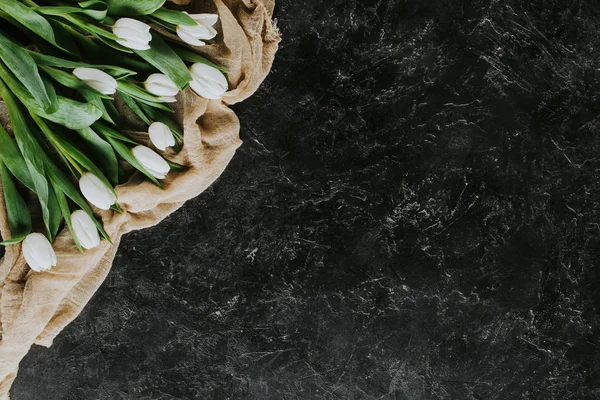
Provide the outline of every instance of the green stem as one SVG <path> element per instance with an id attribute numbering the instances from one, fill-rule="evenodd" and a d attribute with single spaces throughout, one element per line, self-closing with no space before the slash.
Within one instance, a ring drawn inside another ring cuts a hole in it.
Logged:
<path id="1" fill-rule="evenodd" d="M 24 4 L 29 6 L 32 7 L 38 7 L 38 5 L 34 2 L 31 0 L 21 0 Z"/>
<path id="2" fill-rule="evenodd" d="M 15 100 L 12 93 L 9 89 L 6 82 L 5 83 L 5 78 L 3 74 L 2 73 L 2 68 L 1 68 L 3 65 L 1 61 L 0 63 L 0 98 L 6 103 L 10 102 L 11 101 L 15 101 Z"/>
<path id="3" fill-rule="evenodd" d="M 61 152 L 65 157 L 71 164 L 79 173 L 81 175 L 82 175 L 87 171 L 84 171 L 78 163 L 67 153 L 61 147 Z"/>
<path id="4" fill-rule="evenodd" d="M 62 146 L 59 139 L 55 134 L 48 126 L 38 115 L 31 113 L 31 117 L 51 143 L 62 156 L 63 159 L 67 162 L 81 175 L 82 175 L 86 172 L 81 166 L 78 162 L 76 162 L 66 149 Z"/>
<path id="5" fill-rule="evenodd" d="M 12 97 L 14 93 L 15 98 L 19 98 L 18 91 L 14 90 L 15 87 L 19 87 L 21 84 L 13 77 L 11 72 L 10 72 L 2 61 L 0 61 L 0 79 L 3 81 L 1 93 L 5 93 L 3 97 L 7 94 Z M 26 90 L 23 86 L 21 90 Z"/>

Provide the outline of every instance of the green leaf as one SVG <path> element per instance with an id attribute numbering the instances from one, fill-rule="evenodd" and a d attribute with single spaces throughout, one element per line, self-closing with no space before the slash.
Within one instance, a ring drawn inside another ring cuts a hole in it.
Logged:
<path id="1" fill-rule="evenodd" d="M 136 0 L 107 0 L 109 8 L 109 14 L 121 16 L 135 16 L 151 14 L 163 6 L 166 0 L 142 0 L 144 1 Z"/>
<path id="2" fill-rule="evenodd" d="M 46 156 L 44 160 L 51 181 L 56 190 L 57 191 L 61 191 L 90 216 L 103 237 L 112 244 L 112 242 L 101 223 L 96 219 L 91 208 L 81 194 L 75 187 L 64 173 Z"/>
<path id="3" fill-rule="evenodd" d="M 103 103 L 112 121 L 117 121 L 120 119 L 120 115 L 118 110 L 116 107 L 114 102 L 112 101 L 107 100 L 103 100 Z M 115 125 L 117 124 L 112 124 Z"/>
<path id="4" fill-rule="evenodd" d="M 50 15 L 56 16 L 68 21 L 68 23 L 80 29 L 80 30 L 93 36 L 108 46 L 121 52 L 128 53 L 132 53 L 132 50 L 118 43 L 118 37 L 110 31 L 98 26 L 91 24 L 78 16 L 64 13 L 59 10 L 46 10 L 46 8 L 39 8 L 38 10 L 42 11 Z"/>
<path id="5" fill-rule="evenodd" d="M 161 27 L 168 31 L 174 31 L 176 30 L 176 26 L 172 24 L 157 18 L 150 16 L 149 21 L 155 24 L 156 25 Z"/>
<path id="6" fill-rule="evenodd" d="M 102 111 L 90 103 L 82 103 L 66 98 L 59 96 L 58 99 L 59 110 L 53 114 L 47 114 L 42 110 L 38 110 L 33 107 L 26 105 L 36 113 L 44 118 L 73 130 L 82 129 L 90 126 L 95 122 L 102 117 Z"/>
<path id="7" fill-rule="evenodd" d="M 134 145 L 134 146 L 139 144 L 120 133 L 100 122 L 96 122 L 92 127 L 98 134 L 105 138 L 110 137 L 120 141 L 128 143 Z"/>
<path id="8" fill-rule="evenodd" d="M 51 108 L 52 104 L 40 75 L 36 64 L 33 59 L 23 47 L 15 43 L 0 33 L 0 58 L 8 68 L 29 92 L 41 108 L 47 110 Z"/>
<path id="9" fill-rule="evenodd" d="M 104 140 L 91 128 L 86 128 L 81 130 L 77 131 L 81 137 L 88 145 L 92 151 L 94 160 L 98 163 L 105 173 L 112 185 L 117 185 L 118 181 L 118 161 L 112 147 Z"/>
<path id="10" fill-rule="evenodd" d="M 146 115 L 142 110 L 136 101 L 136 100 L 126 94 L 122 92 L 119 94 L 123 100 L 138 117 L 144 122 L 150 126 L 151 122 Z"/>
<path id="11" fill-rule="evenodd" d="M 0 245 L 5 246 L 15 244 L 17 244 L 23 241 L 26 237 L 26 234 L 25 236 L 21 236 L 14 238 L 13 238 L 0 242 Z"/>
<path id="12" fill-rule="evenodd" d="M 105 18 L 107 11 L 107 7 L 104 3 L 104 10 L 102 10 L 102 2 L 99 1 L 100 7 L 96 9 L 85 9 L 76 7 L 62 6 L 47 6 L 34 8 L 35 11 L 41 14 L 46 15 L 60 16 L 63 14 L 83 14 L 88 16 L 99 21 L 103 20 Z"/>
<path id="13" fill-rule="evenodd" d="M 105 95 L 99 96 L 89 92 L 82 92 L 81 94 L 87 102 L 92 104 L 96 107 L 101 110 L 102 114 L 102 119 L 113 125 L 117 125 L 113 118 L 113 117 L 109 112 L 105 104 L 112 104 L 112 99 L 105 99 L 103 96 Z"/>
<path id="14" fill-rule="evenodd" d="M 157 34 L 153 33 L 153 38 L 150 44 L 151 49 L 143 51 L 134 50 L 135 53 L 166 75 L 182 90 L 186 88 L 193 79 L 185 64 L 170 46 Z"/>
<path id="15" fill-rule="evenodd" d="M 25 163 L 25 161 L 16 144 L 3 127 L 0 124 L 0 157 L 4 163 L 14 176 L 26 186 L 30 191 L 35 191 L 35 187 L 28 169 Z"/>
<path id="16" fill-rule="evenodd" d="M 161 8 L 154 12 L 152 16 L 168 23 L 175 25 L 195 26 L 198 25 L 194 19 L 184 12 L 166 9 L 167 8 Z"/>
<path id="17" fill-rule="evenodd" d="M 97 0 L 91 0 L 78 3 L 80 7 L 64 6 L 51 6 L 35 7 L 34 10 L 40 14 L 49 15 L 61 16 L 64 14 L 82 14 L 100 22 L 106 18 L 108 11 L 108 6 L 105 1 Z"/>
<path id="18" fill-rule="evenodd" d="M 61 46 L 57 43 L 53 29 L 49 22 L 43 17 L 37 13 L 31 8 L 17 0 L 0 0 L 0 9 L 7 13 L 12 18 L 36 34 L 57 47 L 61 48 Z"/>
<path id="19" fill-rule="evenodd" d="M 128 81 L 119 81 L 117 89 L 122 92 L 141 101 L 152 103 L 161 103 L 161 100 L 156 96 L 146 91 L 145 89 L 138 85 Z"/>
<path id="20" fill-rule="evenodd" d="M 200 63 L 208 65 L 219 70 L 224 73 L 228 73 L 227 69 L 223 67 L 188 49 L 178 46 L 173 46 L 173 48 L 176 53 L 183 61 L 191 63 Z"/>
<path id="21" fill-rule="evenodd" d="M 181 171 L 189 169 L 189 167 L 185 165 L 183 165 L 173 162 L 169 160 L 166 160 L 170 167 L 171 167 L 171 171 Z"/>
<path id="22" fill-rule="evenodd" d="M 34 119 L 42 131 L 53 145 L 63 154 L 77 163 L 86 170 L 93 173 L 95 175 L 108 187 L 109 187 L 116 196 L 116 193 L 112 185 L 102 172 L 87 156 L 71 143 L 56 129 L 52 129 L 51 127 L 38 117 L 33 116 Z"/>
<path id="23" fill-rule="evenodd" d="M 75 76 L 71 73 L 66 72 L 52 67 L 42 66 L 42 70 L 63 86 L 73 89 L 83 95 L 83 93 L 89 93 L 93 94 L 102 98 L 110 99 L 110 97 L 101 93 L 97 90 Z"/>
<path id="24" fill-rule="evenodd" d="M 48 210 L 47 219 L 44 220 L 48 229 L 50 241 L 53 241 L 57 234 L 60 227 L 61 220 L 60 211 L 58 207 L 58 203 L 51 185 L 48 185 L 48 194 L 46 202 Z M 38 154 L 48 154 L 48 149 L 46 143 L 38 141 L 38 138 L 35 132 L 30 130 L 28 121 L 25 121 L 26 127 L 26 132 L 31 136 L 26 139 L 31 143 L 30 147 Z M 33 183 L 34 189 L 33 191 L 37 194 L 40 187 L 35 181 Z M 23 164 L 27 166 L 29 171 L 32 171 L 29 167 L 28 160 L 25 160 Z M 36 159 L 36 163 L 38 163 L 38 167 L 43 167 L 42 163 Z M 44 199 L 38 194 L 41 203 Z M 44 180 L 46 179 L 44 170 Z M 17 129 L 15 125 L 13 129 Z M 47 216 L 43 214 L 43 218 Z M 16 131 L 16 138 L 18 134 Z"/>
<path id="25" fill-rule="evenodd" d="M 168 126 L 176 137 L 179 139 L 183 139 L 184 134 L 182 130 L 179 125 L 168 116 L 162 113 L 158 110 L 149 106 L 142 104 L 140 106 L 145 113 L 151 120 L 161 122 Z"/>
<path id="26" fill-rule="evenodd" d="M 25 157 L 25 163 L 27 164 L 35 189 L 36 194 L 40 197 L 40 191 L 45 197 L 46 208 L 48 211 L 48 200 L 50 196 L 50 191 L 48 182 L 43 176 L 43 183 L 37 171 L 41 169 L 46 172 L 56 192 L 60 191 L 66 195 L 91 217 L 103 237 L 112 244 L 112 242 L 102 225 L 95 217 L 91 208 L 78 190 L 73 185 L 67 176 L 52 161 L 46 152 L 42 150 L 39 144 L 34 140 L 34 134 L 27 135 L 26 146 L 20 147 Z M 19 111 L 12 95 L 8 90 L 2 81 L 0 81 L 0 93 L 6 104 L 13 126 L 18 144 L 20 134 L 23 130 L 22 127 L 29 128 L 23 122 L 23 118 Z M 54 230 L 54 223 L 51 224 L 49 216 L 43 218 L 50 233 Z M 36 155 L 32 160 L 28 156 L 30 147 Z M 46 191 L 38 190 L 38 185 L 43 186 L 45 185 Z M 30 165 L 34 165 L 34 172 L 31 172 Z M 3 160 L 6 155 L 2 152 Z M 52 209 L 54 210 L 53 204 L 51 204 Z M 22 147 L 26 147 L 26 152 Z M 44 214 L 44 205 L 42 209 Z"/>
<path id="27" fill-rule="evenodd" d="M 7 217 L 12 239 L 23 238 L 31 232 L 31 218 L 27 204 L 18 191 L 11 174 L 5 164 L 0 161 L 0 171 L 4 196 Z"/>
<path id="28" fill-rule="evenodd" d="M 71 233 L 74 241 L 80 252 L 83 252 L 83 249 L 75 232 L 73 228 L 71 216 L 71 212 L 69 207 L 67 199 L 64 193 L 55 185 L 54 188 L 56 196 L 60 210 Z"/>
<path id="29" fill-rule="evenodd" d="M 118 154 L 126 161 L 130 164 L 136 169 L 141 172 L 149 179 L 161 188 L 164 188 L 163 184 L 159 181 L 139 163 L 133 154 L 130 148 L 125 145 L 121 142 L 117 140 L 110 136 L 107 136 L 106 138 Z"/>
<path id="30" fill-rule="evenodd" d="M 108 13 L 108 5 L 105 1 L 95 0 L 90 0 L 86 1 L 79 2 L 80 7 L 84 8 L 84 14 L 98 21 L 101 21 L 105 19 Z"/>
<path id="31" fill-rule="evenodd" d="M 120 44 L 115 40 L 108 38 L 105 36 L 95 35 L 97 39 L 104 43 L 106 45 L 120 52 L 127 53 L 132 53 L 133 51 L 127 47 L 124 46 Z"/>
<path id="32" fill-rule="evenodd" d="M 34 34 L 31 30 L 16 20 L 10 15 L 0 9 L 0 18 L 5 20 L 23 32 L 26 37 L 25 42 L 35 42 L 39 50 L 44 52 L 46 51 L 56 51 L 56 48 L 64 52 L 71 54 L 77 54 L 78 50 L 72 37 L 67 30 L 63 27 L 54 23 L 53 21 L 48 21 L 54 31 L 55 40 L 53 44 L 46 41 L 38 41 L 38 35 Z M 55 47 L 50 50 L 50 46 Z"/>
<path id="33" fill-rule="evenodd" d="M 51 237 L 51 242 L 53 242 L 57 235 L 62 221 L 61 216 L 61 211 L 55 191 L 52 185 L 49 185 L 49 199 L 48 203 L 50 222 L 49 221 L 50 229 L 49 233 Z"/>
<path id="34" fill-rule="evenodd" d="M 131 53 L 127 54 L 122 53 L 118 53 L 107 47 L 90 37 L 83 35 L 75 30 L 72 33 L 87 61 L 97 64 L 107 64 L 118 65 L 140 73 L 145 73 L 150 74 L 156 72 L 156 68 Z"/>
<path id="35" fill-rule="evenodd" d="M 50 212 L 48 205 L 50 195 L 48 182 L 46 177 L 43 160 L 45 154 L 29 129 L 28 124 L 23 115 L 15 99 L 2 82 L 0 85 L 0 93 L 5 103 L 13 126 L 13 130 L 17 144 L 23 155 L 34 185 L 41 207 L 43 220 L 45 224 L 49 234 L 51 233 Z"/>
<path id="36" fill-rule="evenodd" d="M 55 35 L 56 41 L 58 44 L 59 49 L 63 50 L 70 55 L 79 55 L 80 53 L 79 49 L 76 44 L 73 36 L 71 31 L 62 24 L 58 23 L 57 21 L 49 20 Z M 41 52 L 46 53 L 45 47 L 41 46 L 38 42 L 37 46 Z"/>
<path id="37" fill-rule="evenodd" d="M 42 78 L 46 91 L 51 102 L 51 106 L 50 107 L 46 112 L 51 114 L 56 112 L 57 111 L 59 106 L 58 97 L 55 89 L 51 81 L 45 78 Z"/>
<path id="38" fill-rule="evenodd" d="M 135 71 L 117 66 L 111 65 L 97 65 L 76 61 L 72 61 L 36 52 L 30 50 L 29 53 L 39 66 L 43 66 L 63 68 L 73 69 L 81 67 L 100 69 L 117 79 L 122 79 L 137 74 Z"/>
<path id="39" fill-rule="evenodd" d="M 131 149 L 123 143 L 131 144 L 135 146 L 139 145 L 139 144 L 100 123 L 96 123 L 93 128 L 107 140 L 117 153 L 126 161 L 149 178 L 153 182 L 163 189 L 164 187 L 160 181 L 159 181 L 142 166 L 133 155 Z"/>
<path id="40" fill-rule="evenodd" d="M 140 86 L 130 82 L 124 81 L 119 81 L 117 90 L 120 95 L 125 94 L 141 102 L 163 110 L 169 112 L 173 112 L 173 110 L 169 107 L 157 97 L 148 92 Z"/>
<path id="41" fill-rule="evenodd" d="M 19 83 L 2 63 L 0 63 L 0 75 L 7 83 L 10 87 L 12 91 L 26 107 L 31 112 L 71 129 L 82 129 L 89 126 L 102 117 L 102 111 L 91 104 L 87 103 L 82 103 L 66 98 L 59 96 L 57 98 L 58 110 L 51 115 L 41 108 L 25 88 Z"/>

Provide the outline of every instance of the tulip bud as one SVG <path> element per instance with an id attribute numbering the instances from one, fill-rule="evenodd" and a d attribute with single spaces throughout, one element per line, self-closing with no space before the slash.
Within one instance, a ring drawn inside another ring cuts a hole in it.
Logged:
<path id="1" fill-rule="evenodd" d="M 30 233 L 24 240 L 22 244 L 23 255 L 27 263 L 32 270 L 39 272 L 49 270 L 57 264 L 57 258 L 52 246 L 46 237 L 39 233 Z"/>
<path id="2" fill-rule="evenodd" d="M 215 68 L 205 64 L 200 63 L 196 63 L 191 66 L 190 70 L 193 79 L 190 86 L 197 94 L 208 99 L 219 99 L 228 89 L 228 83 L 223 73 Z"/>
<path id="3" fill-rule="evenodd" d="M 137 161 L 153 176 L 158 179 L 164 179 L 170 170 L 169 164 L 158 154 L 149 148 L 144 146 L 139 145 L 132 149 L 132 152 Z"/>
<path id="4" fill-rule="evenodd" d="M 177 25 L 176 31 L 178 36 L 185 42 L 193 46 L 202 46 L 206 44 L 201 40 L 208 40 L 213 38 L 217 35 L 217 31 L 212 27 L 218 20 L 218 14 L 193 14 L 189 16 L 198 24 L 194 26 L 184 25 Z"/>
<path id="5" fill-rule="evenodd" d="M 155 122 L 150 125 L 149 130 L 149 135 L 152 142 L 155 147 L 159 149 L 164 151 L 168 147 L 175 145 L 175 139 L 170 129 L 166 124 L 159 122 Z"/>
<path id="6" fill-rule="evenodd" d="M 76 210 L 71 215 L 72 225 L 74 233 L 82 247 L 86 249 L 94 248 L 100 244 L 100 237 L 97 228 L 92 219 L 84 210 Z"/>
<path id="7" fill-rule="evenodd" d="M 151 27 L 144 23 L 131 18 L 121 18 L 113 25 L 112 32 L 119 38 L 116 42 L 126 47 L 136 50 L 147 50 L 151 48 L 149 44 L 153 38 L 150 32 Z"/>
<path id="8" fill-rule="evenodd" d="M 179 93 L 179 89 L 171 79 L 165 75 L 159 73 L 155 73 L 148 77 L 144 84 L 147 91 L 156 96 L 173 98 L 175 96 Z"/>
<path id="9" fill-rule="evenodd" d="M 105 183 L 92 173 L 84 173 L 79 181 L 79 186 L 82 193 L 88 201 L 97 207 L 103 210 L 108 210 L 116 202 L 117 198 L 111 189 L 105 185 Z"/>
<path id="10" fill-rule="evenodd" d="M 101 93 L 107 95 L 111 95 L 116 92 L 117 82 L 113 77 L 101 70 L 93 68 L 80 67 L 73 70 L 73 74 L 82 81 L 84 82 Z"/>

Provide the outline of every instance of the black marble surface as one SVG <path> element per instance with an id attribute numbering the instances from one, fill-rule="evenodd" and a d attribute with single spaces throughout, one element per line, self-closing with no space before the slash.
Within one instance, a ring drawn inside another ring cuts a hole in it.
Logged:
<path id="1" fill-rule="evenodd" d="M 212 188 L 157 227 L 127 236 L 108 279 L 83 314 L 57 338 L 52 349 L 35 348 L 23 362 L 12 400 L 157 399 L 600 399 L 600 344 L 598 327 L 600 240 L 600 97 L 600 3 L 592 1 L 279 0 L 276 15 L 285 38 L 272 74 L 258 94 L 238 107 L 245 143 L 224 175 Z"/>

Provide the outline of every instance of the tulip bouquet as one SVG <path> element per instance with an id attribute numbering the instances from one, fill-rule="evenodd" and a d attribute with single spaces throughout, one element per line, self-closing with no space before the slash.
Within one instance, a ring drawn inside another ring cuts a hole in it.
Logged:
<path id="1" fill-rule="evenodd" d="M 4 238 L 3 245 L 22 243 L 24 257 L 33 270 L 42 271 L 57 265 L 52 244 L 63 224 L 70 230 L 74 241 L 81 251 L 98 246 L 102 238 L 111 242 L 93 208 L 121 212 L 115 187 L 126 178 L 126 172 L 134 168 L 158 186 L 171 170 L 183 167 L 168 160 L 168 155 L 181 150 L 184 133 L 172 117 L 172 103 L 176 103 L 178 93 L 189 86 L 197 95 L 210 99 L 219 99 L 228 88 L 225 70 L 194 51 L 195 47 L 204 45 L 217 35 L 218 14 L 191 15 L 166 6 L 164 0 L 0 0 L 0 94 L 10 118 L 10 132 L 0 125 L 0 175 L 11 238 Z M 151 148 L 139 143 L 120 129 L 123 111 L 136 116 L 146 127 Z M 33 221 L 29 207 L 33 198 L 39 205 L 41 221 Z"/>

